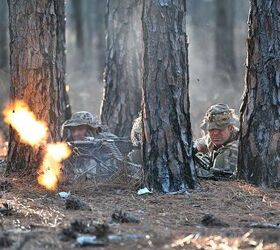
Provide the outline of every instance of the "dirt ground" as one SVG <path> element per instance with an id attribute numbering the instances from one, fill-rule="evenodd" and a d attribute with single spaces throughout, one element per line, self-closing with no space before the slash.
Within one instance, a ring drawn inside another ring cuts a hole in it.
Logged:
<path id="1" fill-rule="evenodd" d="M 15 179 L 1 177 L 0 182 L 0 203 L 2 207 L 0 211 L 0 227 L 2 232 L 0 236 L 0 248 L 5 247 L 9 249 L 91 249 L 96 247 L 90 246 L 80 246 L 75 243 L 77 237 L 86 234 L 97 234 L 97 227 L 101 228 L 101 233 L 98 240 L 101 246 L 97 249 L 280 249 L 280 191 L 255 187 L 239 181 L 201 181 L 201 189 L 182 194 L 155 194 L 139 196 L 133 188 L 110 185 L 97 186 L 91 183 L 83 183 L 61 187 L 55 192 L 49 192 L 24 179 Z M 75 197 L 86 204 L 85 208 L 76 210 L 66 209 L 66 200 L 56 195 L 60 191 L 71 191 L 71 197 Z M 133 218 L 141 223 L 123 223 L 112 221 L 112 215 L 115 210 L 126 212 L 127 218 Z M 115 240 L 108 240 L 108 238 L 116 236 Z M 276 228 L 255 228 L 263 226 Z M 7 203 L 6 207 L 2 203 Z"/>

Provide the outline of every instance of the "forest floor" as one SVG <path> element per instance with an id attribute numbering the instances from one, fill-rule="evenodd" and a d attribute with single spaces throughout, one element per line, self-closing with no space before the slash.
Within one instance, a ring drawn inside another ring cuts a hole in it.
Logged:
<path id="1" fill-rule="evenodd" d="M 78 236 L 89 235 L 99 235 L 94 244 L 99 245 L 98 249 L 280 249 L 280 191 L 255 187 L 239 181 L 200 181 L 201 188 L 186 194 L 152 194 L 139 196 L 134 188 L 123 188 L 119 186 L 109 185 L 96 186 L 85 183 L 78 185 L 61 187 L 55 192 L 49 192 L 24 179 L 8 178 L 1 177 L 0 182 L 0 229 L 0 248 L 5 246 L 9 249 L 86 249 L 92 249 L 94 246 L 81 246 L 76 243 Z M 66 204 L 73 204 L 58 196 L 58 191 L 71 191 L 71 195 L 87 205 L 77 206 L 77 210 L 66 209 Z M 112 215 L 115 210 L 122 210 L 122 213 L 115 213 L 112 220 Z"/>

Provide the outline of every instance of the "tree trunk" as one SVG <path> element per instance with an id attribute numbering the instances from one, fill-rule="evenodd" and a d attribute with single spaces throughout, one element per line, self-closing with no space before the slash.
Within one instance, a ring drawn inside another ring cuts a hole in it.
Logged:
<path id="1" fill-rule="evenodd" d="M 0 109 L 1 111 L 8 100 L 8 92 L 9 88 L 8 81 L 9 83 L 8 74 L 8 12 L 7 1 L 5 0 L 0 0 L 0 15 L 1 19 L 0 24 Z M 4 122 L 0 117 L 0 140 L 6 141 L 8 137 L 8 132 L 7 127 L 4 123 Z"/>
<path id="2" fill-rule="evenodd" d="M 234 9 L 235 1 L 231 0 L 215 0 L 216 13 L 215 42 L 216 50 L 215 57 L 215 74 L 218 78 L 221 84 L 227 87 L 234 84 L 236 80 L 236 66 L 234 48 Z"/>
<path id="3" fill-rule="evenodd" d="M 27 103 L 38 119 L 45 121 L 49 129 L 49 139 L 51 142 L 60 140 L 60 123 L 59 116 L 61 113 L 61 106 L 59 98 L 61 97 L 62 79 L 64 79 L 64 73 L 65 61 L 63 53 L 58 51 L 59 47 L 58 42 L 61 38 L 59 29 L 65 26 L 59 22 L 63 19 L 59 17 L 59 9 L 63 7 L 64 2 L 59 0 L 37 0 L 33 1 L 17 0 L 8 0 L 9 7 L 10 27 L 10 64 L 11 86 L 11 100 L 20 99 Z M 8 162 L 7 173 L 28 174 L 36 174 L 35 168 L 40 164 L 40 150 L 34 149 L 27 145 L 21 143 L 16 131 L 11 128 L 8 155 Z"/>
<path id="4" fill-rule="evenodd" d="M 1 0 L 0 3 L 0 17 L 1 15 L 0 29 L 0 69 L 5 68 L 8 66 L 8 50 L 7 41 L 8 23 L 8 19 L 7 14 L 8 12 L 7 7 L 7 3 L 5 0 Z"/>
<path id="5" fill-rule="evenodd" d="M 280 187 L 280 159 L 279 155 L 280 149 L 280 83 L 280 36 L 279 27 L 280 19 L 279 0 L 275 1 L 264 1 L 250 0 L 249 24 L 248 47 L 246 77 L 246 85 L 243 102 L 241 108 L 241 124 L 239 154 L 239 160 L 238 173 L 239 177 L 244 179 L 249 182 L 257 185 L 273 187 Z"/>
<path id="6" fill-rule="evenodd" d="M 107 50 L 105 74 L 104 79 L 105 83 L 103 100 L 101 110 L 101 120 L 108 125 L 111 131 L 119 136 L 128 136 L 132 127 L 133 118 L 135 119 L 140 110 L 141 98 L 141 91 L 140 87 L 141 81 L 142 43 L 142 32 L 141 19 L 142 1 L 138 0 L 125 0 L 121 1 L 109 0 L 107 3 Z"/>
<path id="7" fill-rule="evenodd" d="M 57 44 L 56 49 L 57 61 L 60 62 L 56 64 L 57 70 L 56 69 L 59 95 L 59 108 L 58 106 L 60 120 L 60 124 L 62 124 L 65 120 L 70 119 L 71 115 L 71 108 L 68 94 L 66 90 L 65 81 L 66 57 L 65 50 L 66 50 L 65 46 L 66 42 L 65 35 L 66 26 L 65 19 L 65 6 L 64 1 L 60 1 L 58 0 L 54 2 L 56 11 L 57 25 L 56 31 L 57 33 Z"/>
<path id="8" fill-rule="evenodd" d="M 93 5 L 95 10 L 94 13 L 94 20 L 93 25 L 94 27 L 93 32 L 93 36 L 95 36 L 96 43 L 97 57 L 98 71 L 97 69 L 98 75 L 98 79 L 101 83 L 103 79 L 103 74 L 105 66 L 106 48 L 105 29 L 106 31 L 105 23 L 106 5 L 106 1 L 94 0 L 89 0 Z"/>
<path id="9" fill-rule="evenodd" d="M 143 22 L 144 52 L 143 99 L 143 125 L 144 129 L 143 138 L 143 150 L 145 177 L 146 183 L 150 188 L 165 192 L 183 190 L 186 188 L 194 188 L 196 183 L 196 179 L 192 154 L 192 140 L 189 107 L 189 97 L 188 93 L 189 85 L 188 58 L 187 51 L 188 46 L 186 32 L 186 0 L 165 1 L 151 0 L 145 0 L 144 4 L 142 22 Z M 183 106 L 186 97 L 186 107 Z"/>
<path id="10" fill-rule="evenodd" d="M 87 0 L 83 2 L 83 6 L 84 14 L 83 13 L 84 19 L 84 50 L 86 51 L 85 55 L 85 59 L 89 68 L 92 69 L 92 61 L 94 61 L 93 54 L 93 39 L 94 25 L 95 19 L 94 21 L 94 16 L 98 10 L 94 0 Z M 103 2 L 105 1 L 100 1 Z"/>
<path id="11" fill-rule="evenodd" d="M 84 54 L 84 42 L 83 17 L 82 13 L 83 7 L 82 9 L 83 1 L 77 0 L 72 0 L 73 13 L 73 17 L 75 24 L 75 25 L 76 45 L 79 50 L 80 48 L 80 53 L 82 53 L 80 57 L 81 58 L 83 58 Z"/>

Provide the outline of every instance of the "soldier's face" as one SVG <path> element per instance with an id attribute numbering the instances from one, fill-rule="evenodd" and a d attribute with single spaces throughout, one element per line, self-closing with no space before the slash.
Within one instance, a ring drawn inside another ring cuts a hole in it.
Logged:
<path id="1" fill-rule="evenodd" d="M 211 140 L 214 145 L 218 147 L 223 145 L 223 144 L 229 140 L 231 134 L 232 128 L 232 126 L 230 125 L 222 129 L 213 129 L 209 130 L 209 135 Z"/>
<path id="2" fill-rule="evenodd" d="M 83 140 L 86 134 L 87 130 L 87 125 L 79 125 L 81 126 L 72 127 L 70 131 L 71 131 L 71 135 L 74 141 L 76 141 Z"/>

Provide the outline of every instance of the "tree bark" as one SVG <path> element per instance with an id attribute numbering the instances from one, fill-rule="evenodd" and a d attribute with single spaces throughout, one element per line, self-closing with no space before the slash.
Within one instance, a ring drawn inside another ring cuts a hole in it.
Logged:
<path id="1" fill-rule="evenodd" d="M 221 83 L 226 87 L 229 85 L 234 85 L 236 79 L 236 75 L 237 71 L 236 66 L 234 48 L 234 11 L 235 1 L 229 0 L 215 0 L 216 13 L 215 42 L 216 50 L 215 57 L 215 74 L 218 78 Z"/>
<path id="2" fill-rule="evenodd" d="M 106 45 L 105 32 L 106 28 L 105 25 L 106 5 L 106 1 L 94 0 L 87 0 L 89 1 L 93 4 L 94 8 L 94 14 L 93 21 L 94 19 L 93 26 L 93 35 L 97 41 L 96 43 L 98 71 L 98 79 L 101 83 L 103 80 L 103 75 L 105 66 L 106 50 Z"/>
<path id="3" fill-rule="evenodd" d="M 78 49 L 80 49 L 81 54 L 82 52 L 81 58 L 83 58 L 84 54 L 84 38 L 83 19 L 82 10 L 83 1 L 77 0 L 72 0 L 73 13 L 73 17 L 75 24 L 75 25 L 76 45 Z"/>
<path id="4" fill-rule="evenodd" d="M 189 87 L 188 56 L 188 48 L 186 32 L 186 0 L 165 1 L 161 0 L 144 0 L 142 23 L 143 21 L 144 53 L 143 96 L 143 151 L 145 178 L 146 183 L 150 188 L 165 192 L 183 190 L 187 188 L 194 188 L 196 183 L 196 178 L 192 153 L 192 139 L 189 108 L 189 97 L 188 93 Z"/>
<path id="5" fill-rule="evenodd" d="M 1 15 L 0 29 L 0 69 L 5 68 L 8 66 L 8 46 L 7 44 L 8 22 L 7 12 L 8 13 L 7 7 L 7 3 L 5 0 L 1 0 L 3 1 L 0 1 L 0 17 Z"/>
<path id="6" fill-rule="evenodd" d="M 57 25 L 56 29 L 57 37 L 56 55 L 58 63 L 56 65 L 57 69 L 56 71 L 57 75 L 57 79 L 59 94 L 59 108 L 58 106 L 60 121 L 60 125 L 66 120 L 70 119 L 71 115 L 71 109 L 70 102 L 68 94 L 66 90 L 65 80 L 66 68 L 66 55 L 65 50 L 66 50 L 65 46 L 66 42 L 65 33 L 66 28 L 65 15 L 65 5 L 63 0 L 58 0 L 54 2 L 55 6 L 56 14 L 57 22 L 56 20 Z"/>
<path id="7" fill-rule="evenodd" d="M 280 187 L 280 159 L 279 155 L 280 149 L 280 71 L 280 34 L 279 30 L 280 16 L 280 1 L 266 1 L 250 0 L 249 26 L 247 62 L 245 91 L 241 108 L 241 127 L 240 136 L 239 155 L 238 176 L 251 183 L 262 186 L 276 187 Z"/>
<path id="8" fill-rule="evenodd" d="M 38 119 L 45 121 L 49 129 L 49 141 L 60 141 L 60 124 L 61 104 L 59 98 L 61 98 L 62 79 L 64 79 L 65 65 L 65 59 L 63 54 L 59 50 L 59 42 L 61 35 L 58 29 L 65 26 L 59 22 L 63 19 L 59 17 L 59 9 L 63 7 L 64 2 L 59 0 L 37 0 L 33 1 L 17 0 L 8 0 L 9 7 L 10 43 L 10 65 L 11 87 L 11 100 L 20 99 L 27 103 Z M 7 173 L 37 174 L 35 170 L 38 166 L 40 162 L 40 151 L 29 146 L 21 143 L 17 133 L 11 128 L 8 155 L 8 162 Z"/>
<path id="9" fill-rule="evenodd" d="M 142 43 L 142 30 L 141 21 L 142 1 L 138 0 L 125 0 L 121 1 L 109 0 L 107 3 L 107 45 L 106 66 L 104 76 L 105 87 L 101 110 L 101 120 L 108 125 L 111 131 L 119 136 L 129 136 L 133 121 L 140 111 L 141 97 L 141 91 L 140 87 L 141 81 Z"/>

